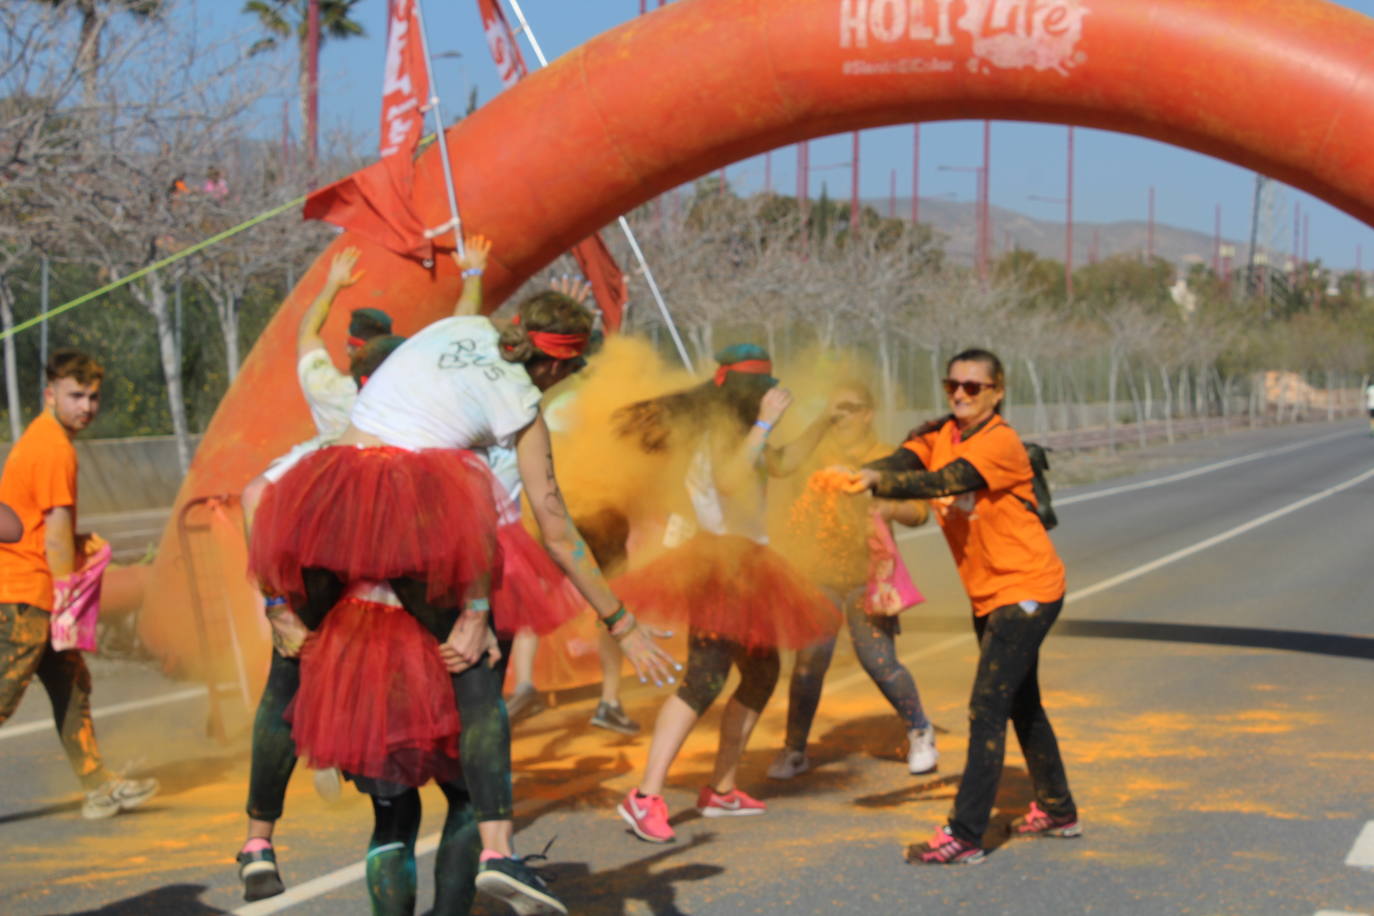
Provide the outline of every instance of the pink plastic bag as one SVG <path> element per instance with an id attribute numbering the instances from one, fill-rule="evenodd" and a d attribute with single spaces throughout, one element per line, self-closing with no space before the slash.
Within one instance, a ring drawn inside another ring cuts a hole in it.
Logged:
<path id="1" fill-rule="evenodd" d="M 876 511 L 870 514 L 871 528 L 869 540 L 870 554 L 870 573 L 865 599 L 865 608 L 868 614 L 878 616 L 894 616 L 925 600 L 913 582 L 888 525 Z"/>
<path id="2" fill-rule="evenodd" d="M 88 557 L 80 569 L 54 583 L 57 598 L 50 625 L 50 642 L 54 650 L 78 649 L 84 651 L 96 651 L 96 628 L 99 612 L 103 574 L 112 559 L 112 547 L 107 543 Z"/>

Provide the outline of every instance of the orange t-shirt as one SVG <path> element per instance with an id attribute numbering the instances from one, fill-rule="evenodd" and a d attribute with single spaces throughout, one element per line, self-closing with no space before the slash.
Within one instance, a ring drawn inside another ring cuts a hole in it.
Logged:
<path id="1" fill-rule="evenodd" d="M 997 608 L 1027 600 L 1047 602 L 1061 598 L 1066 590 L 1065 569 L 1040 519 L 1022 500 L 1035 504 L 1032 486 L 1033 474 L 1027 453 L 1017 433 L 998 415 L 965 441 L 953 419 L 937 430 L 905 443 L 932 472 L 962 457 L 978 470 L 988 487 L 973 492 L 929 500 L 947 539 L 961 579 L 977 616 L 984 616 Z"/>
<path id="2" fill-rule="evenodd" d="M 59 422 L 46 410 L 32 421 L 11 450 L 0 478 L 0 501 L 9 504 L 23 523 L 24 536 L 14 544 L 0 544 L 0 603 L 25 603 L 51 612 L 53 604 L 53 579 L 47 563 L 44 514 L 55 507 L 71 506 L 75 515 L 77 488 L 77 459 L 75 449 Z"/>

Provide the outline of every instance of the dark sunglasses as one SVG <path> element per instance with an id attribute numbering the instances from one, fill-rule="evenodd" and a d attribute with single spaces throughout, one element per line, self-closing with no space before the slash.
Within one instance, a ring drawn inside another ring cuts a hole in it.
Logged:
<path id="1" fill-rule="evenodd" d="M 985 389 L 991 390 L 996 388 L 995 383 L 989 383 L 974 381 L 963 381 L 947 378 L 942 380 L 942 385 L 946 394 L 951 397 L 961 386 L 966 394 L 972 397 L 976 397 Z"/>

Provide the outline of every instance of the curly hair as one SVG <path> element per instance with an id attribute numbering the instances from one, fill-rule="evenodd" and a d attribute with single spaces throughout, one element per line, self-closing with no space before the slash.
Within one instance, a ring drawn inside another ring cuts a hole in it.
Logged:
<path id="1" fill-rule="evenodd" d="M 510 323 L 500 334 L 499 351 L 503 359 L 509 362 L 524 363 L 553 358 L 537 349 L 529 338 L 530 332 L 543 332 L 559 334 L 590 335 L 594 321 L 592 312 L 574 299 L 555 290 L 545 290 L 526 299 L 518 306 L 519 321 Z"/>

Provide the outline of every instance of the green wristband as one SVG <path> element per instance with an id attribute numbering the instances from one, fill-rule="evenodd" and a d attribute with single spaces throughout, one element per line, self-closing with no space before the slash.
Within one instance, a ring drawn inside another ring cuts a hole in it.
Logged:
<path id="1" fill-rule="evenodd" d="M 601 622 L 609 632 L 611 631 L 628 612 L 624 604 L 622 603 L 613 614 L 601 619 Z"/>

